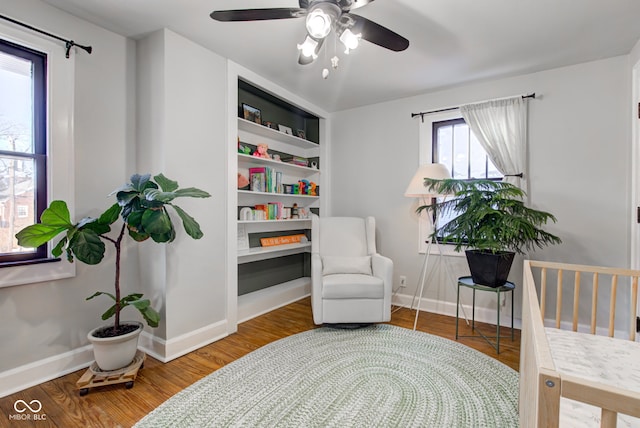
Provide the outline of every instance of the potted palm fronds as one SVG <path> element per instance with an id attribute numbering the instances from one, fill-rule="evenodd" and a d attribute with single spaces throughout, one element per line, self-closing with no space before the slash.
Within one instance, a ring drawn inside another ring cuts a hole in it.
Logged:
<path id="1" fill-rule="evenodd" d="M 482 179 L 465 180 L 447 179 L 441 180 L 425 179 L 425 186 L 438 194 L 449 196 L 438 202 L 418 207 L 418 212 L 425 210 L 436 212 L 436 218 L 441 218 L 445 215 L 454 217 L 444 225 L 438 227 L 433 233 L 436 237 L 440 237 L 442 242 L 455 245 L 455 252 L 464 249 L 474 283 L 495 287 L 501 286 L 506 282 L 515 254 L 523 254 L 528 250 L 562 242 L 559 238 L 541 228 L 549 221 L 557 221 L 552 214 L 525 206 L 523 199 L 525 193 L 519 188 L 509 183 Z"/>
<path id="2" fill-rule="evenodd" d="M 94 356 L 99 369 L 106 371 L 127 366 L 134 359 L 137 348 L 138 335 L 142 331 L 143 323 L 130 321 L 122 322 L 120 316 L 123 309 L 129 306 L 136 308 L 150 327 L 157 327 L 161 316 L 152 306 L 149 299 L 143 299 L 143 294 L 133 293 L 121 296 L 120 269 L 123 240 L 127 234 L 136 241 L 152 240 L 158 243 L 168 243 L 174 240 L 176 232 L 166 207 L 172 207 L 182 221 L 185 232 L 194 239 L 200 239 L 203 234 L 197 221 L 173 202 L 178 197 L 208 198 L 211 194 L 196 188 L 179 189 L 178 183 L 160 174 L 155 176 L 134 174 L 128 183 L 113 192 L 117 201 L 97 218 L 85 217 L 77 223 L 72 223 L 66 202 L 58 200 L 52 202 L 41 216 L 41 222 L 27 227 L 16 234 L 18 245 L 25 247 L 38 247 L 47 243 L 64 233 L 52 250 L 52 255 L 59 258 L 64 252 L 68 261 L 72 263 L 75 259 L 90 265 L 99 264 L 104 258 L 107 243 L 115 247 L 115 280 L 113 293 L 99 291 L 90 296 L 86 300 L 101 296 L 108 296 L 114 303 L 101 315 L 104 321 L 114 316 L 114 324 L 93 329 L 88 336 L 94 345 Z M 120 217 L 123 221 L 115 237 L 108 235 Z M 123 350 L 111 351 L 111 342 L 118 343 Z"/>

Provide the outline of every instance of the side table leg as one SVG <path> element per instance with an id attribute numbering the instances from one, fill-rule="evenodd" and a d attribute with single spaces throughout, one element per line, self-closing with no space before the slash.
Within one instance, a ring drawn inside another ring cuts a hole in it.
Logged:
<path id="1" fill-rule="evenodd" d="M 511 339 L 513 343 L 514 337 L 514 290 L 511 290 L 511 304 L 512 302 L 511 309 Z"/>
<path id="2" fill-rule="evenodd" d="M 458 331 L 459 333 L 458 326 L 459 316 L 460 296 L 460 283 L 458 283 L 457 288 L 457 296 L 456 315 L 456 335 L 455 333 L 456 341 L 458 338 Z"/>
<path id="3" fill-rule="evenodd" d="M 498 288 L 497 293 L 497 339 L 496 346 L 497 354 L 499 354 L 500 350 L 499 351 L 500 345 L 500 291 Z"/>

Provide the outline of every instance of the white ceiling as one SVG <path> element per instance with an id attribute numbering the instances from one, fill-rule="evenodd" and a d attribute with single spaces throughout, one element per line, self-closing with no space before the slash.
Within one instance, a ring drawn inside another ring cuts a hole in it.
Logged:
<path id="1" fill-rule="evenodd" d="M 473 81 L 521 74 L 625 54 L 640 40 L 640 0 L 376 0 L 357 10 L 359 14 L 402 35 L 410 41 L 410 47 L 402 52 L 393 52 L 367 42 L 347 56 L 328 39 L 316 63 L 306 66 L 297 65 L 297 43 L 302 43 L 305 33 L 304 19 L 244 22 L 216 22 L 208 16 L 214 10 L 277 7 L 299 7 L 295 0 L 43 0 L 48 3 L 124 36 L 139 38 L 150 32 L 165 27 L 206 47 L 299 95 L 314 104 L 330 112 L 428 92 Z M 334 50 L 341 59 L 339 66 L 325 81 L 321 76 L 323 67 L 329 68 Z"/>

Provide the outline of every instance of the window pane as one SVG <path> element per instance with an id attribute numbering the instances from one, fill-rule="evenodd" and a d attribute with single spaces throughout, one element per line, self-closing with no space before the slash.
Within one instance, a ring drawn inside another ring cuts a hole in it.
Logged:
<path id="1" fill-rule="evenodd" d="M 24 153 L 34 153 L 33 132 L 34 122 L 33 81 L 32 77 L 33 63 L 29 61 L 0 51 L 0 100 L 0 150 L 12 151 Z"/>
<path id="2" fill-rule="evenodd" d="M 442 126 L 437 129 L 437 156 L 438 162 L 443 164 L 447 166 L 450 171 L 452 169 L 453 161 L 452 155 L 453 147 L 453 126 Z"/>
<path id="3" fill-rule="evenodd" d="M 469 158 L 469 129 L 467 124 L 459 124 L 454 126 L 453 139 L 454 137 L 454 155 L 453 170 L 452 172 L 453 178 L 460 179 L 464 179 L 468 178 Z"/>
<path id="4" fill-rule="evenodd" d="M 486 168 L 487 156 L 485 151 L 473 133 L 470 133 L 470 177 L 467 178 L 486 178 Z"/>
<path id="5" fill-rule="evenodd" d="M 501 172 L 497 169 L 491 160 L 487 157 L 488 167 L 488 177 L 486 178 L 496 178 L 500 179 L 504 177 L 503 176 Z"/>
<path id="6" fill-rule="evenodd" d="M 19 252 L 34 252 L 34 249 L 23 249 L 17 246 L 14 235 L 23 228 L 35 222 L 34 208 L 35 204 L 35 193 L 34 160 L 5 156 L 0 156 L 0 254 L 7 254 Z"/>

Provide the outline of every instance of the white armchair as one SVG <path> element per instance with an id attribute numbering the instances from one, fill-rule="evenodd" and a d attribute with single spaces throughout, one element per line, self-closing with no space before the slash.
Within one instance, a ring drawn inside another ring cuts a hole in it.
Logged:
<path id="1" fill-rule="evenodd" d="M 350 217 L 320 217 L 312 215 L 311 295 L 314 324 L 341 324 L 386 322 L 391 320 L 391 302 L 393 271 L 393 261 L 377 253 L 375 241 L 375 219 L 371 217 L 364 218 Z"/>

